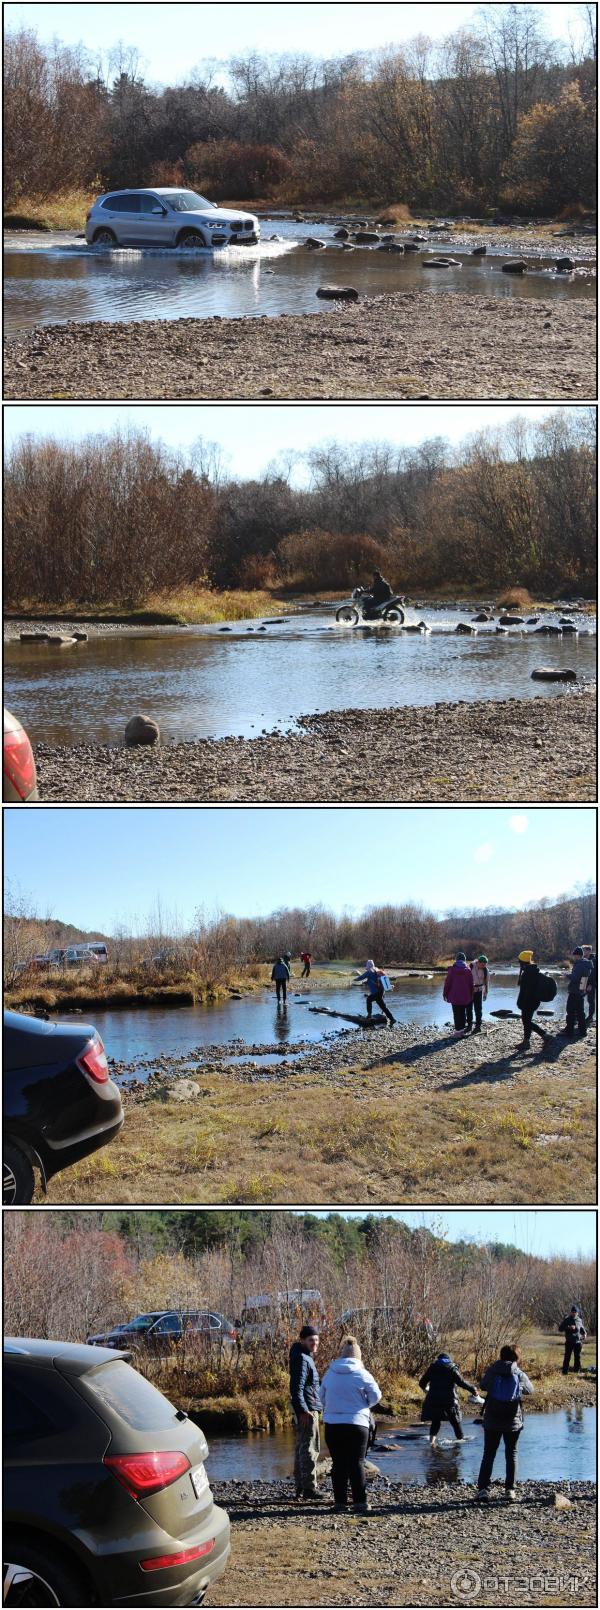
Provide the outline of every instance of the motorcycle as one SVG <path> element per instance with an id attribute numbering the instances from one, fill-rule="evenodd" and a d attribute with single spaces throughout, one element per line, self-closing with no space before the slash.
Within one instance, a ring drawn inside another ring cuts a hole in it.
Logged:
<path id="1" fill-rule="evenodd" d="M 366 588 L 356 587 L 352 593 L 351 600 L 341 606 L 336 612 L 336 621 L 347 625 L 358 625 L 361 619 L 368 622 L 381 621 L 390 624 L 402 626 L 405 620 L 402 596 L 394 596 L 378 605 L 374 601 L 371 593 Z"/>

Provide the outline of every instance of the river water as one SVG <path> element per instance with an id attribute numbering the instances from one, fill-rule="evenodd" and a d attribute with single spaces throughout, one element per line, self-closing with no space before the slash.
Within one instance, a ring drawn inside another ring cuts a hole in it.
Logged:
<path id="1" fill-rule="evenodd" d="M 361 987 L 317 987 L 308 995 L 302 995 L 300 981 L 292 980 L 286 1011 L 278 1010 L 272 991 L 263 990 L 240 999 L 192 1007 L 93 1011 L 93 1020 L 112 1059 L 135 1065 L 137 1059 L 189 1055 L 192 1062 L 202 1047 L 229 1045 L 232 1057 L 241 1058 L 254 1045 L 293 1047 L 305 1041 L 317 1043 L 336 1038 L 341 1032 L 361 1036 L 362 1030 L 309 1009 L 320 1006 L 346 1013 L 361 1013 L 365 1008 Z M 449 1022 L 452 1013 L 442 998 L 443 976 L 404 979 L 387 999 L 391 1009 L 399 1021 L 439 1027 Z M 486 1016 L 495 1008 L 514 1008 L 517 991 L 517 972 L 491 972 L 489 996 L 485 1008 Z M 564 1009 L 565 977 L 557 978 L 558 993 L 553 1004 L 556 1024 L 561 1021 Z M 255 1059 L 260 1067 L 279 1060 L 275 1053 Z"/>
<path id="2" fill-rule="evenodd" d="M 123 321 L 193 317 L 255 317 L 328 310 L 332 306 L 315 297 L 319 286 L 334 282 L 354 285 L 362 297 L 402 290 L 457 291 L 503 298 L 548 299 L 589 299 L 595 295 L 594 268 L 588 264 L 572 275 L 556 275 L 551 264 L 565 250 L 578 259 L 581 243 L 559 241 L 547 257 L 535 252 L 525 257 L 530 269 L 525 276 L 505 275 L 500 265 L 518 249 L 478 259 L 441 236 L 427 241 L 418 254 L 390 255 L 367 245 L 346 253 L 333 238 L 334 223 L 312 226 L 274 217 L 261 220 L 261 242 L 258 246 L 207 251 L 90 248 L 76 235 L 27 231 L 9 233 L 5 238 L 5 329 L 9 332 L 55 322 L 96 320 Z M 424 257 L 446 254 L 459 258 L 459 267 L 424 270 Z M 302 244 L 309 235 L 326 241 L 326 251 L 307 251 Z"/>
<path id="3" fill-rule="evenodd" d="M 563 691 L 563 684 L 531 681 L 532 670 L 539 666 L 574 667 L 582 681 L 594 679 L 596 660 L 595 622 L 586 615 L 572 617 L 580 623 L 580 636 L 537 636 L 533 627 L 516 628 L 497 636 L 494 626 L 478 628 L 477 636 L 454 636 L 457 620 L 470 621 L 477 609 L 408 611 L 407 625 L 424 618 L 433 628 L 427 635 L 390 628 L 335 625 L 335 605 L 292 615 L 278 623 L 237 622 L 229 628 L 203 627 L 94 636 L 76 647 L 10 642 L 5 649 L 5 701 L 18 714 L 33 740 L 50 742 L 121 741 L 129 715 L 141 709 L 158 721 L 164 741 L 258 735 L 263 731 L 292 730 L 299 716 L 341 708 L 381 709 L 465 700 L 550 697 Z M 543 615 L 551 624 L 558 617 Z"/>
<path id="4" fill-rule="evenodd" d="M 519 1441 L 519 1479 L 543 1481 L 594 1481 L 596 1476 L 596 1429 L 594 1408 L 574 1406 L 550 1413 L 526 1412 L 525 1425 Z M 416 1434 L 396 1424 L 382 1424 L 379 1435 L 384 1442 L 397 1442 L 397 1452 L 380 1454 L 375 1447 L 369 1457 L 391 1481 L 414 1485 L 475 1481 L 483 1450 L 483 1429 L 464 1418 L 465 1440 L 457 1445 L 450 1427 L 443 1424 L 437 1450 L 429 1450 L 427 1426 L 415 1428 Z M 240 1438 L 209 1436 L 210 1455 L 208 1469 L 210 1479 L 242 1481 L 288 1479 L 292 1477 L 294 1440 L 292 1429 L 271 1435 L 252 1435 Z M 503 1475 L 503 1458 L 500 1450 L 494 1472 L 496 1477 Z M 331 1490 L 328 1476 L 321 1485 L 325 1494 Z"/>

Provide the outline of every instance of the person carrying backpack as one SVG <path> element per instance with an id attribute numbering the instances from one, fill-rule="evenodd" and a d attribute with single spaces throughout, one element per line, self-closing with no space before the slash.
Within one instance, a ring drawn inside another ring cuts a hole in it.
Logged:
<path id="1" fill-rule="evenodd" d="M 470 969 L 473 979 L 473 999 L 471 1003 L 466 1003 L 467 1029 L 473 1029 L 473 1012 L 475 1019 L 475 1033 L 481 1032 L 483 1003 L 487 999 L 489 984 L 488 957 L 482 953 L 478 958 L 470 963 Z"/>
<path id="2" fill-rule="evenodd" d="M 290 978 L 291 970 L 288 962 L 284 956 L 280 956 L 272 968 L 271 979 L 275 983 L 276 989 L 277 1004 L 280 1005 L 281 998 L 286 1005 L 287 993 L 287 984 Z"/>
<path id="3" fill-rule="evenodd" d="M 462 1035 L 469 1032 L 467 1025 L 467 1016 L 470 1007 L 472 1020 L 472 1006 L 474 995 L 474 986 L 473 975 L 466 961 L 466 954 L 460 951 L 447 972 L 443 988 L 443 999 L 452 1006 L 455 1034 Z"/>
<path id="4" fill-rule="evenodd" d="M 366 986 L 366 1005 L 368 1019 L 372 1016 L 373 1001 L 375 1000 L 379 1008 L 390 1024 L 394 1024 L 396 1020 L 387 1007 L 384 998 L 384 990 L 390 987 L 385 974 L 381 969 L 376 968 L 373 960 L 369 959 L 366 963 L 366 970 L 356 978 L 357 983 L 365 982 Z"/>
<path id="5" fill-rule="evenodd" d="M 472 1398 L 478 1399 L 477 1388 L 464 1381 L 450 1356 L 441 1352 L 420 1378 L 419 1386 L 426 1393 L 421 1412 L 421 1421 L 430 1423 L 429 1439 L 431 1448 L 436 1447 L 436 1439 L 443 1419 L 451 1424 L 457 1441 L 463 1440 L 460 1406 L 457 1389 L 459 1387 L 469 1393 Z"/>
<path id="6" fill-rule="evenodd" d="M 565 1034 L 569 1036 L 573 1035 L 576 1021 L 581 1036 L 585 1035 L 587 1031 L 585 1015 L 585 1007 L 586 993 L 589 976 L 592 970 L 591 961 L 585 957 L 582 946 L 575 946 L 572 953 L 573 963 L 568 985 Z"/>
<path id="7" fill-rule="evenodd" d="M 558 1326 L 559 1331 L 565 1335 L 565 1348 L 562 1369 L 563 1376 L 568 1374 L 571 1355 L 573 1354 L 573 1369 L 576 1374 L 581 1370 L 581 1352 L 583 1343 L 587 1335 L 581 1315 L 577 1305 L 573 1304 L 569 1312 Z"/>
<path id="8" fill-rule="evenodd" d="M 524 1038 L 520 1049 L 524 1050 L 529 1048 L 531 1033 L 535 1032 L 547 1046 L 551 1038 L 539 1024 L 533 1021 L 534 1015 L 545 998 L 543 977 L 538 966 L 534 961 L 534 954 L 532 950 L 523 950 L 519 955 L 520 970 L 519 977 L 519 989 L 517 999 L 517 1006 L 521 1012 Z"/>
<path id="9" fill-rule="evenodd" d="M 521 1398 L 533 1393 L 532 1383 L 520 1366 L 520 1356 L 518 1348 L 508 1345 L 501 1347 L 499 1359 L 487 1368 L 482 1378 L 481 1386 L 487 1395 L 482 1415 L 484 1431 L 484 1451 L 477 1482 L 477 1500 L 484 1502 L 489 1501 L 489 1489 L 495 1457 L 501 1441 L 504 1441 L 506 1466 L 505 1483 L 505 1498 L 510 1502 L 516 1500 L 517 1445 L 524 1421 Z"/>

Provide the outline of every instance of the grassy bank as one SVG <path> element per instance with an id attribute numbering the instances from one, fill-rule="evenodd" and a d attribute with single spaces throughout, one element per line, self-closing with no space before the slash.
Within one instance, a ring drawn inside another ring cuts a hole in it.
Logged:
<path id="1" fill-rule="evenodd" d="M 246 993 L 261 986 L 268 969 L 257 969 L 245 972 L 242 980 L 228 974 L 217 979 L 205 977 L 193 970 L 163 973 L 158 969 L 149 968 L 122 976 L 102 967 L 89 970 L 31 976 L 28 981 L 5 987 L 5 1006 L 15 1010 L 63 1012 L 86 1010 L 181 1007 L 227 999 L 231 994 Z"/>
<path id="2" fill-rule="evenodd" d="M 582 1061 L 556 1070 L 533 1058 L 515 1089 L 514 1076 L 490 1062 L 476 1075 L 459 1074 L 444 1086 L 435 1088 L 436 1060 L 421 1057 L 417 1067 L 394 1062 L 340 1070 L 333 1076 L 297 1073 L 263 1085 L 231 1080 L 202 1069 L 202 1102 L 171 1100 L 163 1090 L 160 1105 L 152 1099 L 127 1108 L 124 1130 L 111 1146 L 79 1164 L 50 1185 L 50 1200 L 67 1204 L 84 1202 L 240 1204 L 361 1203 L 376 1205 L 392 1201 L 484 1204 L 571 1203 L 575 1175 L 582 1203 L 595 1201 L 595 1064 L 593 1055 L 582 1049 Z"/>
<path id="3" fill-rule="evenodd" d="M 136 625 L 200 625 L 280 614 L 290 607 L 270 591 L 254 589 L 237 589 L 218 591 L 190 586 L 168 594 L 152 594 L 141 605 L 117 604 L 108 601 L 101 604 L 69 600 L 61 604 L 46 605 L 40 600 L 11 600 L 6 619 L 14 618 L 35 621 L 76 621 Z"/>

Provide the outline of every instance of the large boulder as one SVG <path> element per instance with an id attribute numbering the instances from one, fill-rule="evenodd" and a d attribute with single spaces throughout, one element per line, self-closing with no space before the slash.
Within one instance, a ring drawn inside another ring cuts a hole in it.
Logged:
<path id="1" fill-rule="evenodd" d="M 160 741 L 160 730 L 158 725 L 153 719 L 141 714 L 137 714 L 128 721 L 125 731 L 125 741 L 128 746 L 141 745 L 154 745 Z"/>
<path id="2" fill-rule="evenodd" d="M 485 612 L 481 612 L 473 618 L 474 623 L 478 624 L 481 623 L 489 623 L 492 618 L 489 614 Z"/>
<path id="3" fill-rule="evenodd" d="M 356 244 L 369 244 L 380 241 L 380 237 L 376 231 L 360 230 L 355 232 L 354 237 L 353 237 Z"/>
<path id="4" fill-rule="evenodd" d="M 524 624 L 524 618 L 514 615 L 505 615 L 500 617 L 499 624 L 502 626 Z"/>
<path id="5" fill-rule="evenodd" d="M 46 642 L 50 640 L 50 634 L 44 631 L 23 631 L 19 634 L 21 642 Z"/>
<path id="6" fill-rule="evenodd" d="M 487 253 L 487 245 L 480 245 L 473 248 L 472 249 L 471 255 L 475 257 L 484 257 Z"/>
<path id="7" fill-rule="evenodd" d="M 306 248 L 309 250 L 320 250 L 326 248 L 326 242 L 322 240 L 312 237 L 307 237 L 304 243 Z"/>
<path id="8" fill-rule="evenodd" d="M 334 231 L 334 239 L 347 241 L 350 237 L 350 231 L 347 227 L 343 226 Z"/>
<path id="9" fill-rule="evenodd" d="M 575 265 L 572 259 L 568 257 L 561 257 L 555 261 L 554 267 L 556 272 L 561 273 L 567 273 L 573 271 L 575 267 Z"/>
<path id="10" fill-rule="evenodd" d="M 420 251 L 420 244 L 416 241 L 411 240 L 404 243 L 404 249 L 407 254 L 412 252 L 417 253 Z"/>
<path id="11" fill-rule="evenodd" d="M 460 260 L 456 258 L 444 257 L 438 257 L 434 258 L 424 259 L 422 264 L 423 268 L 445 268 L 453 266 L 460 266 Z"/>
<path id="12" fill-rule="evenodd" d="M 318 288 L 316 292 L 318 298 L 331 300 L 356 301 L 359 299 L 359 294 L 355 287 L 347 286 L 343 286 L 325 285 Z"/>
<path id="13" fill-rule="evenodd" d="M 455 633 L 463 635 L 477 635 L 477 630 L 476 626 L 463 622 L 459 622 L 455 628 Z"/>
<path id="14" fill-rule="evenodd" d="M 404 254 L 404 245 L 391 239 L 391 240 L 382 241 L 378 248 L 379 251 L 395 254 Z"/>
<path id="15" fill-rule="evenodd" d="M 521 259 L 513 259 L 502 264 L 502 273 L 518 275 L 523 274 L 527 271 L 527 265 L 525 261 Z"/>

